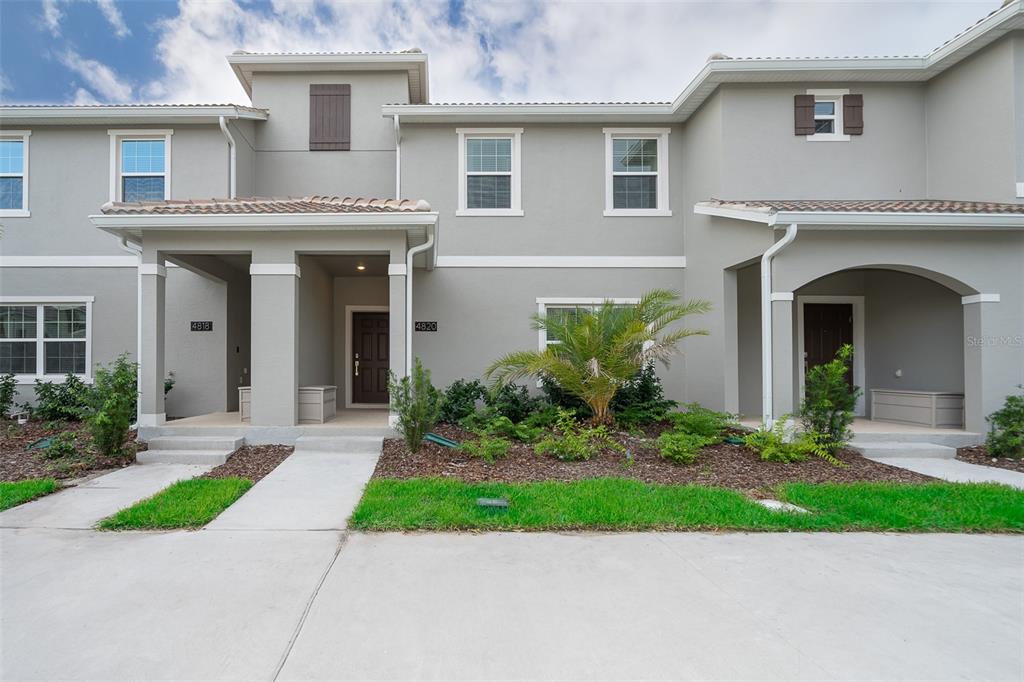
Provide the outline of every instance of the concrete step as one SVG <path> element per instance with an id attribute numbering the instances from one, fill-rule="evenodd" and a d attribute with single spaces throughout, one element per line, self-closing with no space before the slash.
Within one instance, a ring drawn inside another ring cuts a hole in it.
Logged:
<path id="1" fill-rule="evenodd" d="M 985 440 L 985 434 L 965 431 L 947 430 L 936 430 L 932 431 L 916 431 L 912 432 L 888 431 L 859 431 L 854 434 L 854 440 L 858 443 L 920 443 L 940 445 L 955 448 L 979 444 Z"/>
<path id="2" fill-rule="evenodd" d="M 148 441 L 149 449 L 156 450 L 228 450 L 233 452 L 244 444 L 244 438 L 240 436 L 222 436 L 213 435 L 209 436 L 163 436 L 152 438 Z"/>
<path id="3" fill-rule="evenodd" d="M 216 466 L 224 463 L 235 449 L 223 449 L 219 450 L 213 449 L 157 449 L 136 453 L 136 461 L 141 464 L 163 463 L 182 464 L 198 464 Z"/>
<path id="4" fill-rule="evenodd" d="M 301 436 L 295 442 L 295 452 L 305 451 L 328 452 L 347 454 L 379 454 L 382 450 L 383 436 L 354 435 L 350 436 Z"/>
<path id="5" fill-rule="evenodd" d="M 955 459 L 956 453 L 956 448 L 934 443 L 920 442 L 875 442 L 871 441 L 865 442 L 858 437 L 851 442 L 851 446 L 857 449 L 866 457 L 873 459 L 906 458 L 922 458 Z"/>

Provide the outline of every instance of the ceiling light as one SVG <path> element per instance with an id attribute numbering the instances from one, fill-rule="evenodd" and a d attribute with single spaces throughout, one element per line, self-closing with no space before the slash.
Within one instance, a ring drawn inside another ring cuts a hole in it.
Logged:
<path id="1" fill-rule="evenodd" d="M 355 268 L 359 271 L 364 271 L 366 268 L 367 267 L 363 264 L 358 264 Z"/>

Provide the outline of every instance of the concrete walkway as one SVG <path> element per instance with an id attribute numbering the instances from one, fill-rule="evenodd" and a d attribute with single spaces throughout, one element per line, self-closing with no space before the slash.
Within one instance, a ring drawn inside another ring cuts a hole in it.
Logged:
<path id="1" fill-rule="evenodd" d="M 921 457 L 887 458 L 869 458 L 883 463 L 913 471 L 951 482 L 990 482 L 1001 483 L 1024 490 L 1024 474 L 1006 469 L 973 464 L 954 459 Z"/>

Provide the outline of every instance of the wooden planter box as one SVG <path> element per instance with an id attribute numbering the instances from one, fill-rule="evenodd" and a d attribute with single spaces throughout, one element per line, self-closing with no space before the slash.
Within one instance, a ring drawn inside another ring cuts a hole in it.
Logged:
<path id="1" fill-rule="evenodd" d="M 336 386 L 329 385 L 299 387 L 298 392 L 298 423 L 324 423 L 333 419 L 336 415 Z M 251 387 L 239 387 L 240 420 L 244 422 L 250 421 L 251 407 Z"/>
<path id="2" fill-rule="evenodd" d="M 964 428 L 964 395 L 960 393 L 887 389 L 871 389 L 871 420 L 900 423 L 933 428 Z"/>

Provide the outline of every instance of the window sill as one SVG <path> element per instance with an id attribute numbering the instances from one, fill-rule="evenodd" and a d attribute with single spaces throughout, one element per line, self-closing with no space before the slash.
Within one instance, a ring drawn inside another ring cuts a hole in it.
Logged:
<path id="1" fill-rule="evenodd" d="M 850 135 L 840 134 L 815 134 L 806 136 L 806 141 L 836 142 L 846 142 L 850 141 L 851 137 Z"/>
<path id="2" fill-rule="evenodd" d="M 23 217 L 27 218 L 31 215 L 29 210 L 19 209 L 0 209 L 0 217 Z"/>
<path id="3" fill-rule="evenodd" d="M 520 217 L 524 216 L 524 211 L 515 209 L 458 209 L 455 214 L 458 217 Z"/>
<path id="4" fill-rule="evenodd" d="M 669 209 L 605 209 L 603 213 L 605 217 L 671 217 L 673 212 Z"/>
<path id="5" fill-rule="evenodd" d="M 41 380 L 47 383 L 63 384 L 66 380 L 66 375 L 51 375 L 18 374 L 14 376 L 18 385 L 34 385 L 36 380 Z M 94 380 L 92 376 L 80 374 L 76 376 L 86 384 L 92 384 Z"/>

